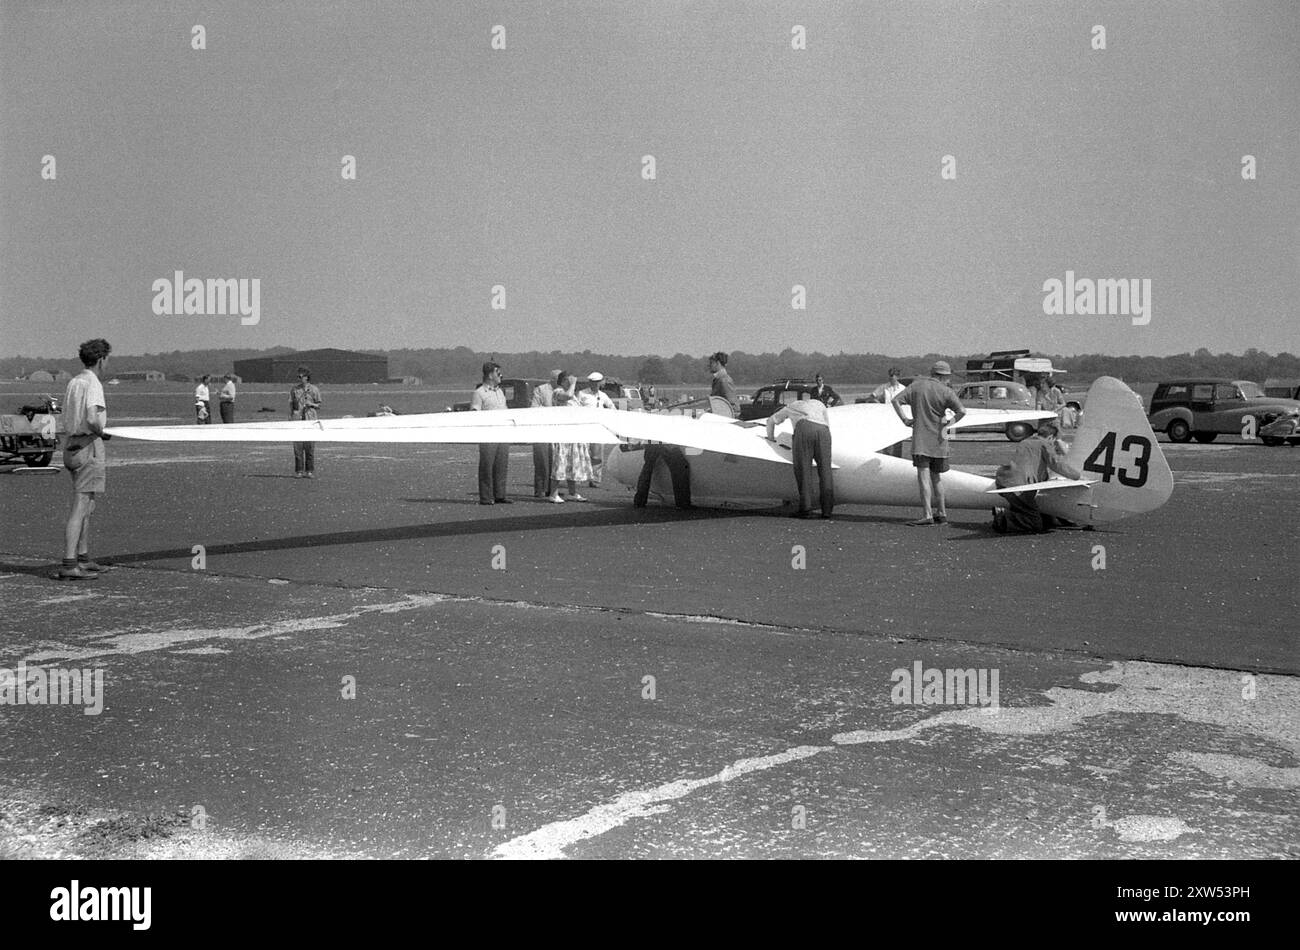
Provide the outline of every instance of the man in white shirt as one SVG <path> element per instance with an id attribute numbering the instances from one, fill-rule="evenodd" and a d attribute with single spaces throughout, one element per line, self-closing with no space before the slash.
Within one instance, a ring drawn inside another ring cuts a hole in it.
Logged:
<path id="1" fill-rule="evenodd" d="M 506 495 L 508 471 L 508 443 L 479 443 L 478 485 L 480 505 L 507 504 L 513 503 Z M 471 410 L 478 411 L 504 410 L 508 408 L 504 393 L 501 388 L 502 374 L 499 364 L 490 361 L 483 364 L 482 371 L 483 381 L 474 391 L 471 397 Z"/>
<path id="2" fill-rule="evenodd" d="M 803 393 L 799 400 L 783 407 L 767 419 L 767 439 L 775 442 L 775 426 L 788 418 L 794 421 L 792 443 L 793 467 L 799 495 L 799 508 L 792 517 L 807 518 L 812 516 L 812 462 L 816 461 L 820 496 L 821 518 L 831 520 L 834 504 L 832 461 L 832 442 L 826 406 L 820 400 L 808 398 L 808 393 Z"/>
<path id="3" fill-rule="evenodd" d="M 210 402 L 210 393 L 208 385 L 211 376 L 204 374 L 195 389 L 195 402 L 196 424 L 207 424 L 211 423 Z"/>
<path id="4" fill-rule="evenodd" d="M 89 557 L 90 517 L 95 508 L 95 497 L 106 490 L 105 450 L 106 402 L 100 378 L 112 347 L 103 339 L 94 339 L 81 344 L 79 355 L 85 369 L 68 383 L 64 400 L 63 419 L 66 433 L 63 462 L 73 480 L 74 500 L 65 531 L 65 548 L 61 568 L 56 576 L 60 579 L 93 579 L 106 569 Z"/>
<path id="5" fill-rule="evenodd" d="M 872 394 L 873 400 L 887 405 L 906 388 L 900 381 L 901 373 L 900 368 L 892 367 L 889 371 L 889 378 L 888 382 L 877 387 Z M 899 458 L 903 458 L 903 443 L 900 441 L 885 449 L 882 454 L 886 454 Z"/>
<path id="6" fill-rule="evenodd" d="M 617 409 L 609 396 L 600 389 L 604 378 L 602 373 L 594 372 L 588 376 L 589 387 L 577 394 L 578 405 L 585 407 L 592 408 Z M 599 444 L 589 444 L 589 451 L 593 475 L 589 482 L 590 487 L 600 487 L 600 479 L 603 462 L 603 446 Z"/>

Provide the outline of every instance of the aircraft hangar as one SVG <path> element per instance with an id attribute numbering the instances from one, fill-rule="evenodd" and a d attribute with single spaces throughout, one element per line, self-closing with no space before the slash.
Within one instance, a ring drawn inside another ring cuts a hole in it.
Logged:
<path id="1" fill-rule="evenodd" d="M 333 348 L 324 348 L 234 361 L 234 372 L 248 383 L 296 383 L 296 370 L 301 364 L 310 368 L 313 383 L 382 383 L 388 380 L 388 361 L 386 356 Z"/>

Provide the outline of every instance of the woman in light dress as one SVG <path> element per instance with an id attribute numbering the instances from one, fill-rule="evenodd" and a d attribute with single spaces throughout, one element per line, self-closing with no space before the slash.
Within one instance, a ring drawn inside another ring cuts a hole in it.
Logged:
<path id="1" fill-rule="evenodd" d="M 558 485 L 562 480 L 566 483 L 569 501 L 582 502 L 587 500 L 577 492 L 576 483 L 590 481 L 592 474 L 592 467 L 587 443 L 557 443 L 552 445 L 553 455 L 553 477 L 556 483 L 556 492 L 548 498 L 552 503 L 563 503 L 566 499 L 560 496 Z M 553 406 L 576 405 L 575 386 L 576 381 L 572 375 L 561 371 L 554 393 Z"/>

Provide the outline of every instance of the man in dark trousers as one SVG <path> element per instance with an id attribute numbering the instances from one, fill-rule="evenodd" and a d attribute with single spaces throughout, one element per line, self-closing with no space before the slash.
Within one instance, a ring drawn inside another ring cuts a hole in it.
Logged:
<path id="1" fill-rule="evenodd" d="M 478 481 L 479 501 L 480 505 L 505 504 L 513 503 L 506 496 L 509 445 L 505 443 L 479 443 Z M 473 393 L 471 399 L 471 410 L 479 411 L 492 410 L 503 410 L 507 408 L 505 396 L 500 384 L 502 377 L 500 365 L 490 361 L 483 364 L 482 370 L 483 382 Z"/>
<path id="2" fill-rule="evenodd" d="M 318 419 L 318 411 L 323 401 L 320 389 L 310 382 L 311 374 L 306 366 L 298 366 L 296 374 L 300 382 L 290 391 L 290 419 L 309 421 Z M 314 462 L 314 441 L 293 442 L 295 463 L 294 478 L 315 479 Z"/>
<path id="3" fill-rule="evenodd" d="M 548 499 L 556 490 L 553 475 L 553 452 L 551 443 L 533 443 L 534 478 L 534 497 L 538 499 Z M 530 402 L 530 407 L 552 407 L 555 387 L 561 370 L 553 370 L 549 375 L 549 381 L 534 388 Z"/>
<path id="4" fill-rule="evenodd" d="M 643 466 L 639 475 L 634 498 L 634 506 L 638 508 L 646 507 L 656 464 L 662 461 L 667 466 L 671 479 L 675 504 L 678 509 L 692 509 L 689 462 L 680 446 L 651 443 L 645 447 Z"/>
<path id="5" fill-rule="evenodd" d="M 1059 426 L 1057 422 L 1045 421 L 1039 425 L 1036 435 L 1026 438 L 1016 445 L 1011 463 L 1000 467 L 996 474 L 997 487 L 1005 488 L 1048 481 L 1050 469 L 1070 479 L 1080 479 L 1083 475 L 1066 462 L 1058 442 Z M 1010 505 L 1008 510 L 993 508 L 993 529 L 999 533 L 1045 533 L 1055 527 L 1072 525 L 1040 511 L 1036 501 L 1037 490 L 1004 495 Z"/>
<path id="6" fill-rule="evenodd" d="M 809 398 L 805 392 L 799 400 L 781 408 L 767 420 L 767 439 L 775 442 L 775 426 L 788 418 L 794 421 L 792 441 L 793 467 L 800 498 L 799 509 L 791 516 L 797 518 L 812 517 L 812 462 L 816 461 L 820 495 L 821 517 L 830 521 L 834 505 L 832 462 L 832 442 L 826 406 L 819 400 Z"/>

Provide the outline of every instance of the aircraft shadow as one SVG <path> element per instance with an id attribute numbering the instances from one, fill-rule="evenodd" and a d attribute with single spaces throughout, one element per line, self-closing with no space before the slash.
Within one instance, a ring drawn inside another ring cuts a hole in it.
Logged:
<path id="1" fill-rule="evenodd" d="M 651 507 L 639 509 L 624 505 L 597 507 L 585 505 L 581 511 L 549 511 L 544 515 L 512 515 L 507 517 L 313 534 L 206 546 L 207 556 L 394 541 L 466 537 L 476 535 L 583 527 L 595 527 L 696 520 L 704 518 L 737 517 L 748 513 L 701 509 L 681 511 L 671 507 Z M 110 555 L 100 558 L 104 563 L 117 565 L 171 559 L 189 559 L 194 555 L 190 546 Z M 0 563 L 0 569 L 34 573 L 46 571 L 48 566 L 37 571 L 27 566 L 8 567 Z"/>
<path id="2" fill-rule="evenodd" d="M 950 522 L 948 527 L 963 533 L 947 535 L 946 540 L 956 542 L 985 541 L 1001 539 L 1011 542 L 1028 538 L 1043 537 L 1044 535 L 1029 533 L 999 534 L 993 530 L 991 522 L 956 524 Z M 1090 532 L 1079 528 L 1058 528 L 1046 533 L 1049 537 L 1065 537 L 1077 535 L 1083 538 L 1090 538 L 1098 535 L 1116 533 L 1103 526 L 1094 526 Z"/>

